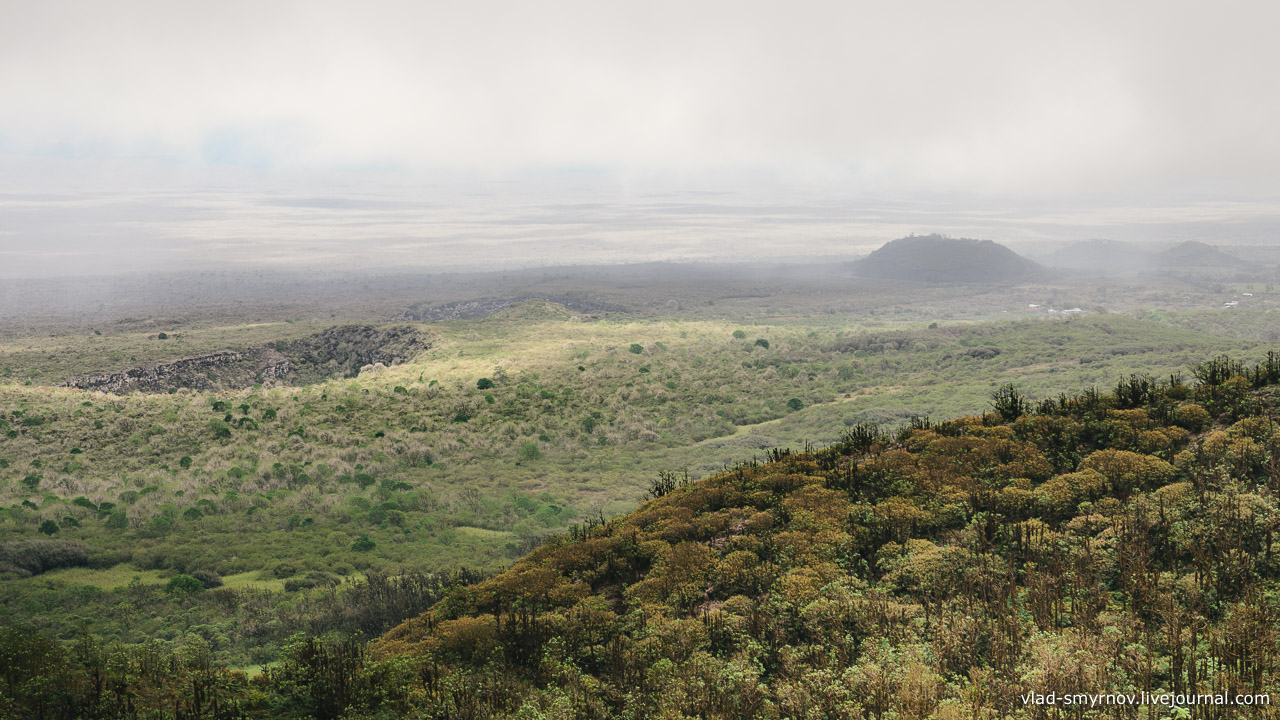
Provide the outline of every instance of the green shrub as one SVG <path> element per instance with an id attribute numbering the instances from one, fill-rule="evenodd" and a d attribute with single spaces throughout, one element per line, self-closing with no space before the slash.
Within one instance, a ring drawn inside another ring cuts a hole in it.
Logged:
<path id="1" fill-rule="evenodd" d="M 542 454 L 538 445 L 534 442 L 526 442 L 519 448 L 519 456 L 522 461 L 533 461 L 541 458 Z"/>
<path id="2" fill-rule="evenodd" d="M 638 343 L 632 343 L 629 347 L 629 352 L 636 354 L 641 354 L 644 349 L 642 345 Z"/>
<path id="3" fill-rule="evenodd" d="M 317 587 L 332 587 L 341 583 L 341 578 L 331 573 L 322 571 L 312 571 L 302 578 L 296 578 L 287 580 L 284 584 L 284 588 L 286 592 L 296 592 L 300 590 L 309 589 Z"/>
<path id="4" fill-rule="evenodd" d="M 732 334 L 732 338 L 741 340 L 747 337 L 745 331 L 741 330 L 735 330 Z"/>
<path id="5" fill-rule="evenodd" d="M 1190 403 L 1179 407 L 1174 411 L 1173 420 L 1179 426 L 1192 432 L 1201 432 L 1212 424 L 1212 418 L 1210 413 L 1198 404 Z"/>
<path id="6" fill-rule="evenodd" d="M 41 533 L 51 536 L 59 531 L 60 527 L 58 523 L 52 520 L 45 520 L 40 525 L 38 529 Z"/>
<path id="7" fill-rule="evenodd" d="M 126 513 L 122 511 L 118 511 L 110 514 L 104 523 L 106 528 L 113 529 L 125 529 L 129 525 Z"/>
<path id="8" fill-rule="evenodd" d="M 495 383 L 491 378 L 483 377 L 478 380 L 476 385 L 478 389 L 482 390 L 491 389 L 495 387 Z"/>
<path id="9" fill-rule="evenodd" d="M 229 439 L 232 435 L 230 427 L 222 419 L 213 419 L 208 422 L 208 428 L 215 438 L 220 439 Z"/>
<path id="10" fill-rule="evenodd" d="M 361 534 L 356 541 L 352 543 L 351 548 L 353 551 L 362 552 L 369 552 L 376 548 L 376 543 L 366 534 Z"/>
<path id="11" fill-rule="evenodd" d="M 152 536 L 160 536 L 169 533 L 173 528 L 173 519 L 165 516 L 159 516 L 151 519 L 147 526 L 147 533 Z"/>
<path id="12" fill-rule="evenodd" d="M 763 338 L 759 338 L 755 340 L 754 345 L 760 347 L 764 349 L 769 349 L 770 345 L 768 340 Z"/>
<path id="13" fill-rule="evenodd" d="M 221 576 L 215 571 L 204 569 L 192 571 L 190 575 L 200 582 L 204 589 L 210 589 L 222 586 L 224 582 Z"/>
<path id="14" fill-rule="evenodd" d="M 792 411 L 798 411 L 804 408 L 804 403 L 798 398 L 792 397 L 787 401 L 786 406 Z"/>
<path id="15" fill-rule="evenodd" d="M 170 579 L 165 586 L 164 591 L 169 594 L 178 593 L 190 594 L 203 591 L 205 588 L 204 584 L 197 578 L 186 574 L 179 574 Z"/>

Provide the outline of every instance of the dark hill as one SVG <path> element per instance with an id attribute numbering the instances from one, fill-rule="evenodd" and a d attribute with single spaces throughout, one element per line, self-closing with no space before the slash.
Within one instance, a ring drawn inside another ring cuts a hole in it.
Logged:
<path id="1" fill-rule="evenodd" d="M 1198 268 L 1242 268 L 1248 266 L 1245 262 L 1210 245 L 1195 241 L 1184 242 L 1157 254 L 1154 258 L 1154 263 L 1160 267 L 1197 269 Z"/>
<path id="2" fill-rule="evenodd" d="M 939 283 L 986 283 L 1017 282 L 1031 279 L 1044 270 L 1040 265 L 1021 256 L 1004 246 L 989 240 L 961 239 L 938 235 L 906 237 L 889 242 L 863 259 L 854 263 L 854 269 L 861 277 Z"/>

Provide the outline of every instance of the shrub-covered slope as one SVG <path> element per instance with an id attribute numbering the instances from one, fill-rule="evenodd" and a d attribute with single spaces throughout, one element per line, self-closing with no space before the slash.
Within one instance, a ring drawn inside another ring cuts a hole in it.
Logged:
<path id="1" fill-rule="evenodd" d="M 1196 366 L 1194 383 L 1132 375 L 1107 393 L 1094 390 L 1031 404 L 1010 385 L 993 395 L 991 413 L 934 424 L 919 418 L 892 434 L 870 425 L 853 426 L 834 446 L 794 453 L 781 451 L 696 482 L 665 473 L 649 489 L 653 499 L 624 517 L 588 522 L 540 547 L 499 576 L 446 588 L 425 581 L 422 595 L 440 600 L 367 647 L 353 639 L 295 637 L 282 660 L 253 677 L 216 666 L 207 642 L 106 648 L 88 633 L 70 650 L 38 634 L 0 630 L 0 717 L 93 718 L 864 718 L 869 719 L 1275 717 L 1275 708 L 1194 706 L 1137 714 L 1130 708 L 1045 708 L 1023 700 L 1036 693 L 1272 694 L 1280 690 L 1276 491 L 1280 489 L 1280 435 L 1275 424 L 1280 355 L 1251 368 L 1222 358 Z M 4 546 L 4 562 L 31 572 L 77 548 L 24 543 Z M 383 581 L 361 592 L 364 605 L 404 594 Z"/>
<path id="2" fill-rule="evenodd" d="M 1277 690 L 1276 582 L 1280 561 L 1273 553 L 1280 440 L 1273 423 L 1274 395 L 1254 388 L 1280 379 L 1280 363 L 1274 358 L 1251 373 L 1225 360 L 1198 367 L 1199 386 L 1131 377 L 1109 395 L 1095 392 L 1043 402 L 1035 411 L 1010 390 L 995 397 L 995 413 L 932 425 L 921 421 L 890 438 L 869 427 L 855 428 L 836 446 L 743 466 L 686 487 L 658 483 L 655 499 L 625 517 L 585 527 L 531 554 L 506 573 L 456 592 L 422 617 L 404 623 L 375 644 L 377 657 L 411 659 L 421 678 L 415 695 L 426 717 L 964 718 L 1037 716 L 1020 698 L 1029 693 L 1265 693 Z"/>

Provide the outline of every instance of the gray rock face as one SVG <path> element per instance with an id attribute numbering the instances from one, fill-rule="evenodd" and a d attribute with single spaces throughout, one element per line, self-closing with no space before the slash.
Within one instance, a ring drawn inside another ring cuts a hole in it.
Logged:
<path id="1" fill-rule="evenodd" d="M 206 376 L 213 371 L 245 360 L 245 353 L 233 351 L 220 351 L 206 355 L 184 358 L 150 367 L 132 368 L 118 372 L 88 375 L 71 378 L 60 386 L 116 393 L 125 393 L 135 390 L 154 390 L 162 387 L 166 388 L 176 382 L 183 386 L 193 386 L 192 379 L 198 376 Z"/>
<path id="2" fill-rule="evenodd" d="M 237 351 L 228 350 L 174 360 L 150 366 L 76 377 L 66 380 L 61 386 L 121 394 L 132 392 L 167 392 L 183 387 L 200 390 L 248 387 L 257 383 L 272 384 L 303 384 L 322 381 L 332 377 L 355 377 L 362 366 L 375 363 L 390 365 L 406 361 L 432 346 L 432 336 L 407 326 L 385 327 L 355 325 L 333 327 L 310 337 Z"/>

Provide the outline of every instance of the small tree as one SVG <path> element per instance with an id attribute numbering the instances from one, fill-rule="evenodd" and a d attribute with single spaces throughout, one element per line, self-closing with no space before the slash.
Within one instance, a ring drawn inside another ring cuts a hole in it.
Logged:
<path id="1" fill-rule="evenodd" d="M 769 349 L 770 345 L 768 340 L 763 338 L 759 338 L 755 340 L 754 345 L 760 347 L 764 349 Z"/>
<path id="2" fill-rule="evenodd" d="M 485 377 L 481 377 L 477 382 L 477 388 L 481 390 L 491 389 L 495 387 L 495 383 L 492 379 Z"/>
<path id="3" fill-rule="evenodd" d="M 52 520 L 45 520 L 40 525 L 38 529 L 41 533 L 51 536 L 59 531 L 60 527 L 58 523 Z"/>
<path id="4" fill-rule="evenodd" d="M 681 487 L 687 486 L 690 482 L 686 468 L 681 474 L 671 471 L 659 471 L 657 479 L 653 480 L 645 496 L 651 499 L 660 498 Z"/>
<path id="5" fill-rule="evenodd" d="M 371 551 L 376 548 L 376 543 L 366 534 L 361 534 L 351 546 L 352 551 L 365 552 Z"/>
<path id="6" fill-rule="evenodd" d="M 1028 401 L 1011 383 L 1002 386 L 992 394 L 992 406 L 995 412 L 999 414 L 1005 422 L 1012 422 L 1023 415 L 1029 414 L 1030 406 Z"/>
<path id="7" fill-rule="evenodd" d="M 732 334 L 733 338 L 741 340 L 746 338 L 746 333 L 742 330 L 735 330 Z"/>
<path id="8" fill-rule="evenodd" d="M 632 343 L 629 347 L 629 352 L 636 354 L 641 354 L 644 349 L 642 345 L 638 343 Z"/>
<path id="9" fill-rule="evenodd" d="M 798 398 L 792 398 L 787 401 L 786 405 L 789 409 L 793 411 L 798 411 L 803 409 L 804 405 L 802 401 Z"/>

